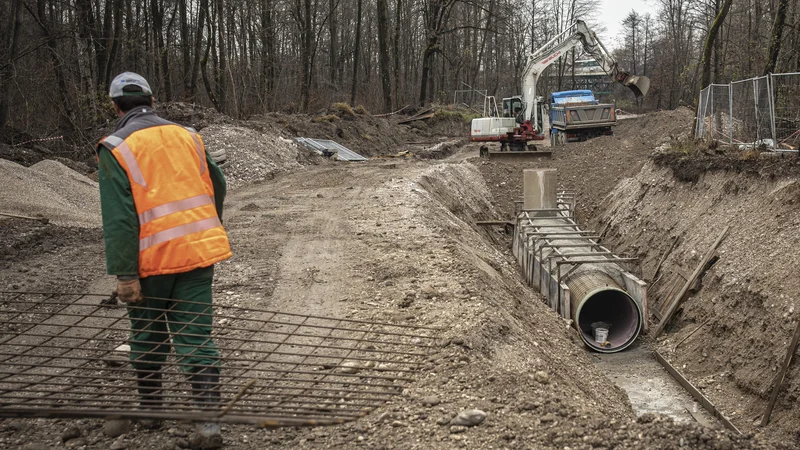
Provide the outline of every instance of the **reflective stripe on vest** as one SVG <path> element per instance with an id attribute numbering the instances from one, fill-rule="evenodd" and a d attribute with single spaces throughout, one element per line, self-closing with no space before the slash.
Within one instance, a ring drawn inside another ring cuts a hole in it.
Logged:
<path id="1" fill-rule="evenodd" d="M 202 146 L 196 133 L 190 131 L 191 136 L 195 144 L 195 148 L 197 153 L 200 173 L 202 175 L 205 173 L 206 167 L 203 156 L 204 151 Z"/>
<path id="2" fill-rule="evenodd" d="M 147 188 L 147 185 L 141 170 L 131 150 L 126 142 L 122 141 L 116 148 L 120 153 L 128 167 L 128 169 L 131 179 L 142 187 Z"/>
<path id="3" fill-rule="evenodd" d="M 140 239 L 139 244 L 139 248 L 140 252 L 145 250 L 155 245 L 185 236 L 194 233 L 208 230 L 217 227 L 221 227 L 221 223 L 218 217 L 213 217 L 182 225 L 162 231 L 150 236 Z"/>
<path id="4" fill-rule="evenodd" d="M 138 215 L 140 225 L 147 223 L 161 217 L 178 212 L 184 211 L 214 203 L 214 198 L 206 194 L 202 194 L 197 196 L 181 200 L 176 201 L 155 207 Z"/>

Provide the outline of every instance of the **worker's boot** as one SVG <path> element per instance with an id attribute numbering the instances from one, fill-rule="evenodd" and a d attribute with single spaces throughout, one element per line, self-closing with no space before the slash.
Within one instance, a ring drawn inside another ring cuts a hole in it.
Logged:
<path id="1" fill-rule="evenodd" d="M 160 409 L 163 405 L 162 374 L 157 371 L 137 371 L 137 384 L 141 408 L 149 410 Z M 146 428 L 160 428 L 163 424 L 162 420 L 158 419 L 139 419 L 139 424 Z"/>
<path id="2" fill-rule="evenodd" d="M 219 368 L 212 366 L 208 366 L 201 369 L 190 376 L 190 382 L 192 386 L 193 399 L 205 413 L 211 413 L 218 409 L 221 401 L 219 381 L 220 375 Z M 223 444 L 219 422 L 204 422 L 197 425 L 195 433 L 190 438 L 190 445 L 192 449 L 199 450 L 213 450 L 221 448 Z"/>

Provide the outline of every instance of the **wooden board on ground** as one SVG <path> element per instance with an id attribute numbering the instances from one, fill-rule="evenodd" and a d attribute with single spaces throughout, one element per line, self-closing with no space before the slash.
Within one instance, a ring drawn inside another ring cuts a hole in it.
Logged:
<path id="1" fill-rule="evenodd" d="M 661 320 L 653 335 L 655 339 L 662 333 L 671 320 L 677 310 L 682 304 L 687 295 L 689 290 L 695 283 L 697 279 L 705 269 L 709 262 L 713 257 L 717 249 L 728 233 L 730 226 L 726 226 L 715 242 L 708 250 L 692 274 L 686 282 L 681 290 L 675 297 L 668 309 Z"/>

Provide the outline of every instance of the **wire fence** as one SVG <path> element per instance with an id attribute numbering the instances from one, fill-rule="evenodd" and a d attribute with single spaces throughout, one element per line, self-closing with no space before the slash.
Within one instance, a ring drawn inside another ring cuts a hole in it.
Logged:
<path id="1" fill-rule="evenodd" d="M 763 147 L 779 151 L 798 151 L 800 144 L 800 73 L 784 73 L 752 78 L 733 82 L 729 84 L 712 84 L 703 89 L 700 94 L 695 134 L 696 138 L 720 141 L 746 148 Z"/>

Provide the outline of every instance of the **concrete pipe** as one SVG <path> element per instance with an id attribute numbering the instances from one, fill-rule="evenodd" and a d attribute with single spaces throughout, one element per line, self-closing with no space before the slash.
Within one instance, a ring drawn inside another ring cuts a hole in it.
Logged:
<path id="1" fill-rule="evenodd" d="M 641 331 L 643 319 L 642 311 L 636 301 L 613 280 L 608 274 L 593 270 L 574 274 L 565 282 L 571 291 L 572 318 L 583 340 L 587 346 L 596 351 L 603 353 L 612 353 L 622 351 L 633 343 Z M 605 347 L 596 342 L 592 325 L 598 322 L 604 322 L 610 325 L 607 340 L 609 344 Z"/>

